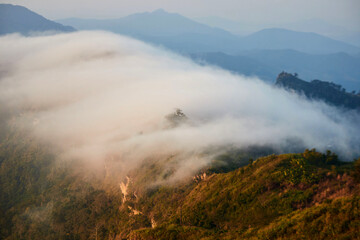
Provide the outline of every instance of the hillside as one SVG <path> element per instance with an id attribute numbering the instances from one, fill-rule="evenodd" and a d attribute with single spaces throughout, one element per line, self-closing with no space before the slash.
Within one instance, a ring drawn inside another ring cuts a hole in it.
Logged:
<path id="1" fill-rule="evenodd" d="M 356 91 L 360 90 L 360 58 L 346 53 L 320 54 L 308 54 L 292 50 L 256 50 L 252 51 L 248 51 L 241 53 L 241 55 L 254 59 L 275 69 L 280 69 L 280 71 L 295 72 L 299 74 L 304 80 L 309 81 L 315 79 L 321 79 L 341 85 L 350 91 L 356 90 Z M 272 77 L 275 79 L 277 74 Z"/>
<path id="2" fill-rule="evenodd" d="M 0 4 L 0 35 L 12 33 L 19 33 L 27 35 L 33 32 L 42 32 L 46 31 L 57 32 L 71 32 L 76 30 L 73 27 L 61 25 L 61 24 L 51 21 L 34 12 L 33 12 L 26 8 L 21 6 L 8 4 Z"/>
<path id="3" fill-rule="evenodd" d="M 298 154 L 271 155 L 254 160 L 250 159 L 248 165 L 234 170 L 218 173 L 217 168 L 205 169 L 193 178 L 175 184 L 147 185 L 152 182 L 157 172 L 161 172 L 161 161 L 150 161 L 135 169 L 119 185 L 114 176 L 86 171 L 80 162 L 56 163 L 56 158 L 46 146 L 37 144 L 24 132 L 13 132 L 2 129 L 2 136 L 6 136 L 0 144 L 0 208 L 2 217 L 0 223 L 0 235 L 2 239 L 180 239 L 282 239 L 290 237 L 294 239 L 310 238 L 315 239 L 355 239 L 359 236 L 360 216 L 359 159 L 356 164 L 340 162 L 335 154 L 329 152 L 322 154 L 313 150 Z M 232 154 L 223 159 L 237 161 Z"/>
<path id="4" fill-rule="evenodd" d="M 151 212 L 151 214 L 169 214 L 168 220 L 159 222 L 160 224 L 156 228 L 140 229 L 130 234 L 130 239 L 268 239 L 324 239 L 357 238 L 359 231 L 360 218 L 359 205 L 359 187 L 349 175 L 348 166 L 336 161 L 336 156 L 330 153 L 323 155 L 314 151 L 306 151 L 301 154 L 290 154 L 260 158 L 247 166 L 228 173 L 206 176 L 195 182 L 189 192 L 183 190 L 186 195 L 183 199 L 179 199 L 176 213 L 169 213 L 170 205 L 158 210 L 158 213 Z M 156 193 L 151 198 L 155 203 L 172 190 L 164 188 L 161 198 L 157 198 Z"/>
<path id="5" fill-rule="evenodd" d="M 294 75 L 284 72 L 283 72 L 278 75 L 275 85 L 290 90 L 292 90 L 300 94 L 303 94 L 309 98 L 317 100 L 321 100 L 331 105 L 348 108 L 349 109 L 360 109 L 360 94 L 350 93 L 346 92 L 341 85 L 337 85 L 333 83 L 318 80 L 314 80 L 310 82 L 304 81 L 298 78 L 296 74 Z"/>
<path id="6" fill-rule="evenodd" d="M 277 66 L 271 66 L 256 59 L 246 56 L 234 56 L 219 52 L 209 52 L 205 53 L 197 53 L 189 54 L 188 56 L 198 63 L 203 64 L 207 64 L 220 67 L 235 73 L 244 75 L 249 76 L 255 76 L 261 79 L 269 82 L 273 82 L 274 76 L 276 76 L 279 71 L 281 71 L 281 68 Z"/>
<path id="7" fill-rule="evenodd" d="M 341 53 L 321 55 L 308 54 L 292 50 L 255 50 L 251 51 L 246 51 L 242 52 L 238 55 L 231 55 L 219 52 L 209 52 L 188 54 L 191 58 L 198 62 L 211 64 L 239 74 L 250 76 L 257 76 L 264 81 L 274 82 L 279 72 L 283 71 L 290 72 L 297 72 L 304 80 L 320 79 L 324 79 L 341 85 L 351 91 L 360 89 L 360 58 L 345 53 Z"/>

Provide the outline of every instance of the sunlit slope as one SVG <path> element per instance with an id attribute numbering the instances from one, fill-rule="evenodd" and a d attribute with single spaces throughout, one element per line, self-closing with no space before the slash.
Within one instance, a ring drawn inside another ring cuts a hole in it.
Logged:
<path id="1" fill-rule="evenodd" d="M 359 186 L 351 175 L 355 173 L 351 164 L 344 164 L 336 160 L 336 156 L 330 153 L 324 155 L 313 151 L 307 151 L 302 154 L 273 155 L 259 159 L 247 166 L 225 174 L 213 174 L 193 185 L 192 189 L 182 200 L 178 207 L 177 212 L 165 220 L 161 219 L 162 224 L 152 229 L 141 229 L 131 233 L 132 239 L 220 239 L 286 239 L 290 238 L 295 239 L 338 239 L 356 239 L 359 233 L 360 215 L 360 207 Z M 155 201 L 160 205 L 164 197 Z"/>
<path id="2" fill-rule="evenodd" d="M 140 239 L 237 239 L 284 239 L 290 237 L 294 239 L 308 238 L 319 239 L 340 238 L 355 239 L 359 232 L 360 217 L 359 206 L 359 160 L 357 164 L 340 162 L 335 154 L 329 153 L 323 154 L 313 151 L 307 151 L 301 154 L 272 155 L 249 161 L 248 165 L 226 173 L 215 173 L 217 168 L 210 166 L 202 170 L 193 178 L 189 178 L 173 183 L 149 184 L 163 172 L 164 163 L 172 159 L 151 159 L 129 173 L 128 178 L 120 180 L 106 174 L 106 165 L 94 172 L 84 167 L 84 163 L 75 161 L 71 162 L 58 161 L 46 146 L 38 144 L 25 133 L 7 133 L 0 146 L 1 212 L 1 238 L 6 239 L 88 239 L 97 236 L 98 239 L 117 239 L 121 238 Z"/>

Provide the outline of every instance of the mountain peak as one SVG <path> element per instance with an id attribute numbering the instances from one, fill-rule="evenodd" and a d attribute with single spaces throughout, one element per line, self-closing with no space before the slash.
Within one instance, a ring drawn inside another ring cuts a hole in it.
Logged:
<path id="1" fill-rule="evenodd" d="M 73 27 L 65 26 L 47 19 L 40 15 L 22 6 L 9 4 L 0 4 L 0 22 L 5 24 L 0 24 L 0 35 L 3 35 L 17 32 L 22 34 L 27 35 L 33 32 L 71 32 L 76 30 Z"/>
<path id="2" fill-rule="evenodd" d="M 165 9 L 160 8 L 155 10 L 151 13 L 156 14 L 167 14 L 169 13 L 164 10 Z"/>

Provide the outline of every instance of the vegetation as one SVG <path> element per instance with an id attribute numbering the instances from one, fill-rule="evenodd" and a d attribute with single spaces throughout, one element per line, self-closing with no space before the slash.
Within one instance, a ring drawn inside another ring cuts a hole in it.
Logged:
<path id="1" fill-rule="evenodd" d="M 130 236 L 134 239 L 185 239 L 287 239 L 327 239 L 331 238 L 354 239 L 359 233 L 360 216 L 359 207 L 360 200 L 359 193 L 359 187 L 349 175 L 352 171 L 351 163 L 347 164 L 338 161 L 336 155 L 329 152 L 322 154 L 313 150 L 307 150 L 301 154 L 274 155 L 258 159 L 253 164 L 228 173 L 214 174 L 195 185 L 189 194 L 185 197 L 176 214 L 170 217 L 158 227 L 153 229 L 141 229 L 134 232 Z"/>
<path id="2" fill-rule="evenodd" d="M 0 150 L 0 239 L 13 239 L 289 239 L 356 239 L 360 233 L 359 160 L 348 163 L 341 162 L 335 154 L 330 152 L 320 153 L 313 149 L 300 154 L 271 155 L 253 160 L 254 154 L 243 154 L 239 151 L 232 151 L 217 158 L 212 167 L 199 173 L 198 177 L 174 184 L 153 185 L 145 187 L 144 183 L 154 180 L 154 174 L 158 173 L 162 167 L 161 162 L 149 161 L 130 174 L 131 182 L 128 190 L 129 194 L 125 202 L 118 185 L 107 181 L 104 177 L 81 171 L 81 163 L 55 161 L 55 156 L 48 151 L 49 147 L 36 143 L 24 132 L 7 131 L 1 141 Z M 216 165 L 222 161 L 230 161 L 227 165 Z M 252 153 L 262 152 L 258 149 Z"/>
<path id="3" fill-rule="evenodd" d="M 276 85 L 282 87 L 286 89 L 294 90 L 300 94 L 304 94 L 305 96 L 311 99 L 322 100 L 329 104 L 336 106 L 344 107 L 350 109 L 355 109 L 360 110 L 360 95 L 354 93 L 356 92 L 349 93 L 340 85 L 334 84 L 334 83 L 317 80 L 314 80 L 310 82 L 307 82 L 298 78 L 297 74 L 293 75 L 285 72 L 283 72 L 278 75 L 276 82 Z"/>
<path id="4" fill-rule="evenodd" d="M 165 117 L 168 122 L 170 128 L 176 127 L 187 122 L 188 120 L 187 116 L 183 113 L 181 109 L 175 109 L 175 112 L 171 114 L 170 114 Z"/>

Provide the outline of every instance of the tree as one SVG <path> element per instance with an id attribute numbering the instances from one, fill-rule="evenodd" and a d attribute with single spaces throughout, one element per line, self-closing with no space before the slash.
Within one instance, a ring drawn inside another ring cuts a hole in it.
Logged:
<path id="1" fill-rule="evenodd" d="M 184 123 L 188 120 L 188 118 L 183 112 L 181 109 L 176 108 L 174 113 L 170 114 L 165 117 L 168 121 L 170 123 L 170 127 L 176 127 Z"/>

